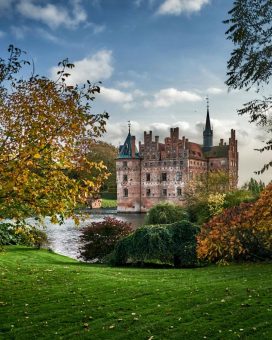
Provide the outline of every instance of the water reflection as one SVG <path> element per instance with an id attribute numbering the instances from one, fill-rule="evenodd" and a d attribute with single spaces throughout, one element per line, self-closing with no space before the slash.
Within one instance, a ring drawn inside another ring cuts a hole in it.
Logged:
<path id="1" fill-rule="evenodd" d="M 117 218 L 123 221 L 126 221 L 132 224 L 132 228 L 135 229 L 139 226 L 143 224 L 145 214 L 132 214 L 100 213 L 98 214 L 91 214 L 82 221 L 77 227 L 72 219 L 67 219 L 63 225 L 52 224 L 48 218 L 45 221 L 46 232 L 49 240 L 49 247 L 55 252 L 62 255 L 68 256 L 75 259 L 79 259 L 79 240 L 81 233 L 80 229 L 82 228 L 91 222 L 97 222 L 102 221 L 104 217 L 111 217 Z"/>

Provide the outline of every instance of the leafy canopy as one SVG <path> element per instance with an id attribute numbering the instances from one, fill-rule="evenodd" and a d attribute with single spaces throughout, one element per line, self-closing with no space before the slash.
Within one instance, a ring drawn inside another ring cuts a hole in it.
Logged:
<path id="1" fill-rule="evenodd" d="M 22 78 L 20 73 L 29 63 L 23 59 L 23 51 L 10 45 L 7 59 L 0 59 L 0 184 L 0 218 L 13 218 L 17 220 L 23 220 L 28 217 L 34 216 L 39 219 L 50 215 L 53 222 L 62 221 L 64 217 L 71 216 L 75 218 L 74 209 L 77 203 L 84 203 L 91 194 L 98 191 L 103 182 L 107 177 L 106 167 L 100 162 L 94 162 L 86 157 L 92 144 L 105 130 L 105 124 L 109 114 L 105 113 L 94 115 L 91 111 L 91 104 L 100 89 L 96 84 L 87 83 L 81 86 L 68 86 L 65 81 L 69 75 L 68 70 L 74 66 L 67 59 L 59 63 L 60 68 L 58 81 L 54 81 L 34 74 L 26 78 Z M 73 171 L 84 171 L 91 174 L 87 179 L 83 178 L 76 179 L 68 175 Z"/>
<path id="2" fill-rule="evenodd" d="M 235 0 L 233 7 L 229 12 L 230 18 L 223 22 L 229 26 L 226 34 L 228 39 L 234 43 L 235 47 L 227 64 L 228 70 L 227 74 L 228 78 L 226 83 L 230 88 L 239 89 L 245 88 L 248 90 L 254 85 L 259 93 L 262 86 L 269 84 L 272 73 L 272 0 Z M 272 119 L 271 115 L 272 109 L 272 97 L 270 93 L 269 95 L 263 95 L 261 99 L 255 99 L 245 104 L 242 109 L 238 110 L 238 114 L 248 114 L 250 118 L 250 122 L 255 122 L 260 125 L 266 127 L 269 134 L 271 135 L 272 129 Z M 272 150 L 272 139 L 269 138 L 264 147 L 258 150 L 260 152 Z M 262 173 L 272 165 L 272 161 L 269 161 L 258 173 Z"/>

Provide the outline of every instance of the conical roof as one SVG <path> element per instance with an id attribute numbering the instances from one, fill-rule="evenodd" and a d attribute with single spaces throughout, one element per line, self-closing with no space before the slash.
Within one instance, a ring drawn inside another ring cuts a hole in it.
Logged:
<path id="1" fill-rule="evenodd" d="M 129 132 L 127 136 L 124 144 L 119 146 L 119 153 L 118 158 L 132 158 L 132 137 L 129 128 Z M 139 158 L 139 154 L 137 149 L 135 146 L 135 158 Z"/>

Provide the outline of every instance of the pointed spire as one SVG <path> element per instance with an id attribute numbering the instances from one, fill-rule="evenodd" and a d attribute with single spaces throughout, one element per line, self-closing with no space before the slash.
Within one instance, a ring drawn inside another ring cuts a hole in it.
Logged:
<path id="1" fill-rule="evenodd" d="M 207 105 L 207 111 L 205 128 L 203 132 L 203 150 L 205 151 L 209 151 L 213 145 L 213 131 L 211 125 L 209 111 L 209 99 L 207 95 L 206 99 Z"/>
<path id="2" fill-rule="evenodd" d="M 212 131 L 210 120 L 209 109 L 209 99 L 207 95 L 206 99 L 207 105 L 207 111 L 206 120 L 205 131 Z"/>
<path id="3" fill-rule="evenodd" d="M 129 133 L 130 135 L 131 124 L 130 119 L 128 122 Z"/>

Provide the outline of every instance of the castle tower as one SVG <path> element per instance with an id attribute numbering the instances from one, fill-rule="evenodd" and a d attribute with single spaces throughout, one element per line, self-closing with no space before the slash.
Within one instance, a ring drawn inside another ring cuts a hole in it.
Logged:
<path id="1" fill-rule="evenodd" d="M 211 127 L 209 112 L 209 102 L 207 97 L 207 111 L 205 128 L 203 132 L 203 150 L 204 152 L 209 151 L 213 146 L 213 131 Z"/>
<path id="2" fill-rule="evenodd" d="M 117 181 L 117 203 L 118 201 L 117 210 L 119 212 L 140 212 L 141 200 L 141 162 L 138 151 L 135 144 L 135 136 L 132 136 L 130 130 L 130 121 L 129 124 L 129 130 L 124 144 L 119 147 L 119 153 L 118 157 L 116 161 Z"/>
<path id="3" fill-rule="evenodd" d="M 228 159 L 229 171 L 230 185 L 230 189 L 232 190 L 236 188 L 237 188 L 238 182 L 238 173 L 239 167 L 238 163 L 239 161 L 238 144 L 236 138 L 236 134 L 234 129 L 231 129 L 231 136 L 229 139 L 229 144 Z"/>

